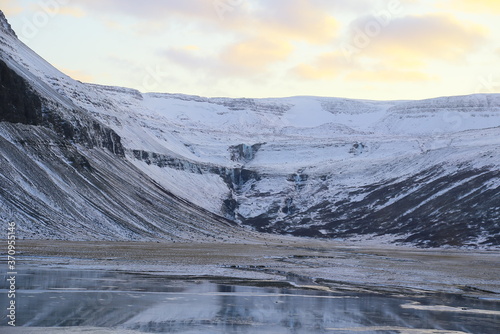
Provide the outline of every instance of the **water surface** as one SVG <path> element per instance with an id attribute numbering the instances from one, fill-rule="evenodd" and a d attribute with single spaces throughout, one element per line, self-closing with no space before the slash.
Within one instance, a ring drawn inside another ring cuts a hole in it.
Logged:
<path id="1" fill-rule="evenodd" d="M 226 279 L 209 279 L 179 278 L 111 271 L 36 269 L 17 274 L 17 325 L 23 328 L 9 329 L 14 333 L 81 333 L 135 333 L 139 332 L 154 333 L 274 333 L 456 333 L 497 334 L 500 327 L 500 302 L 496 300 L 483 300 L 448 294 L 437 294 L 406 296 L 391 296 L 361 293 L 336 293 L 321 291 L 296 289 L 282 284 L 260 282 L 254 286 Z M 6 310 L 7 304 L 5 278 L 1 284 L 2 292 L 1 310 Z M 1 325 L 7 325 L 4 312 Z"/>

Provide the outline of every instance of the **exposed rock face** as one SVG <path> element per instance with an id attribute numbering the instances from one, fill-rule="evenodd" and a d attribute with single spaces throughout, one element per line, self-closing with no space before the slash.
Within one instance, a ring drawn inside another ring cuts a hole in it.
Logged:
<path id="1" fill-rule="evenodd" d="M 42 106 L 41 99 L 31 90 L 29 88 L 25 81 L 21 78 L 2 61 L 0 59 L 0 121 L 4 121 L 14 123 L 37 125 L 42 122 Z"/>
<path id="2" fill-rule="evenodd" d="M 324 201 L 311 208 L 288 215 L 286 221 L 274 221 L 268 217 L 268 222 L 264 225 L 266 217 L 261 217 L 259 229 L 263 231 L 284 231 L 297 235 L 305 235 L 317 237 L 335 237 L 340 235 L 387 234 L 406 235 L 400 241 L 415 242 L 421 245 L 436 247 L 443 244 L 460 245 L 482 237 L 485 244 L 497 244 L 500 231 L 498 202 L 500 198 L 498 189 L 485 186 L 499 180 L 500 172 L 487 169 L 478 170 L 472 169 L 463 169 L 449 175 L 436 167 L 402 180 L 393 180 L 386 183 L 362 187 L 350 194 L 351 198 L 363 198 L 357 201 L 347 199 L 343 201 L 335 202 Z M 326 222 L 318 225 L 317 221 Z M 316 218 L 312 221 L 311 216 Z"/>
<path id="3" fill-rule="evenodd" d="M 247 163 L 253 160 L 255 156 L 255 155 L 263 144 L 258 144 L 250 145 L 242 144 L 234 146 L 229 147 L 229 149 L 231 153 L 231 160 L 237 162 L 243 163 Z"/>
<path id="4" fill-rule="evenodd" d="M 0 30 L 4 33 L 13 37 L 17 38 L 16 34 L 7 20 L 3 12 L 0 9 Z"/>
<path id="5" fill-rule="evenodd" d="M 90 148 L 97 146 L 106 148 L 113 153 L 122 156 L 124 155 L 124 150 L 121 144 L 119 136 L 111 129 L 106 127 L 98 121 L 85 116 L 77 110 L 71 110 L 72 117 L 68 119 L 61 110 L 64 108 L 56 103 L 46 99 L 35 92 L 24 79 L 6 65 L 6 63 L 0 60 L 0 121 L 30 125 L 40 125 L 54 130 L 67 140 L 71 140 L 85 145 Z"/>

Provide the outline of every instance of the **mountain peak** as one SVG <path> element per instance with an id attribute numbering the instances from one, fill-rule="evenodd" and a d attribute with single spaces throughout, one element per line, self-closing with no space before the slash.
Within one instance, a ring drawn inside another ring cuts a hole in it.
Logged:
<path id="1" fill-rule="evenodd" d="M 0 10 L 0 29 L 8 34 L 13 35 L 11 36 L 17 37 L 14 31 L 8 21 L 3 12 L 3 11 Z"/>

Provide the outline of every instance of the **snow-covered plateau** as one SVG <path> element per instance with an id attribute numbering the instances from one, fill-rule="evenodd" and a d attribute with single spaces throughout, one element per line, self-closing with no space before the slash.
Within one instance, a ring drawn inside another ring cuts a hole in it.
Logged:
<path id="1" fill-rule="evenodd" d="M 500 94 L 487 94 L 439 98 L 417 101 L 377 101 L 305 96 L 301 97 L 254 99 L 209 98 L 176 94 L 144 93 L 131 89 L 88 84 L 73 80 L 50 65 L 20 41 L 0 12 L 0 218 L 18 222 L 19 238 L 139 240 L 163 239 L 172 240 L 238 241 L 261 232 L 334 239 L 370 236 L 389 236 L 393 240 L 425 246 L 500 246 Z"/>

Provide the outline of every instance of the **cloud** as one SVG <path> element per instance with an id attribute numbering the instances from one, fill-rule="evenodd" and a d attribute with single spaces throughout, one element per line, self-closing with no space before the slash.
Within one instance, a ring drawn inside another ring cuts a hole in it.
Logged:
<path id="1" fill-rule="evenodd" d="M 170 63 L 178 64 L 187 69 L 201 69 L 216 75 L 243 76 L 249 76 L 260 75 L 268 70 L 274 64 L 278 62 L 283 61 L 293 52 L 293 48 L 291 44 L 285 41 L 278 41 L 273 39 L 259 38 L 254 38 L 232 44 L 217 53 L 208 54 L 195 45 L 189 45 L 182 47 L 173 47 L 160 52 L 161 56 L 165 57 Z"/>
<path id="2" fill-rule="evenodd" d="M 328 80 L 338 78 L 342 78 L 349 81 L 372 82 L 385 82 L 430 81 L 438 79 L 437 76 L 428 74 L 424 71 L 409 70 L 404 66 L 395 66 L 386 67 L 383 63 L 377 62 L 371 62 L 365 63 L 361 61 L 346 63 L 343 53 L 335 51 L 335 52 L 326 53 L 319 56 L 315 61 L 310 64 L 304 63 L 297 66 L 292 69 L 292 73 L 303 80 Z"/>
<path id="3" fill-rule="evenodd" d="M 91 75 L 84 71 L 71 69 L 67 68 L 62 68 L 61 71 L 62 72 L 69 76 L 73 79 L 78 80 L 84 82 L 94 82 L 95 78 Z"/>
<path id="4" fill-rule="evenodd" d="M 292 69 L 292 74 L 293 74 L 304 80 L 323 80 L 332 79 L 338 77 L 340 73 L 344 72 L 346 70 L 346 66 L 344 56 L 339 52 L 331 52 L 320 55 L 311 63 L 302 63 L 298 65 Z"/>
<path id="5" fill-rule="evenodd" d="M 10 16 L 14 16 L 19 14 L 25 10 L 25 8 L 19 5 L 17 1 L 13 0 L 2 0 L 2 4 L 0 9 L 3 11 L 5 15 Z"/>
<path id="6" fill-rule="evenodd" d="M 326 9 L 329 2 L 320 0 L 309 1 L 305 0 L 281 0 L 248 2 L 243 0 L 213 0 L 151 1 L 142 2 L 126 0 L 74 0 L 74 3 L 97 15 L 103 15 L 109 13 L 126 15 L 137 19 L 134 28 L 140 36 L 149 36 L 163 32 L 167 29 L 194 28 L 201 35 L 206 35 L 208 39 L 217 33 L 218 45 L 211 53 L 218 53 L 210 57 L 186 52 L 174 45 L 166 51 L 165 55 L 169 60 L 186 67 L 205 63 L 234 75 L 251 74 L 256 71 L 265 71 L 272 65 L 286 60 L 294 53 L 295 43 L 329 44 L 338 36 L 339 23 Z M 225 39 L 225 46 L 219 42 Z"/>
<path id="7" fill-rule="evenodd" d="M 109 29 L 114 30 L 123 30 L 124 28 L 122 24 L 118 21 L 109 19 L 104 19 L 104 18 L 100 20 L 104 25 L 106 27 Z"/>
<path id="8" fill-rule="evenodd" d="M 80 8 L 76 7 L 60 7 L 62 8 L 58 9 L 57 14 L 68 16 L 76 17 L 77 18 L 82 17 L 86 15 L 85 11 Z"/>
<path id="9" fill-rule="evenodd" d="M 445 5 L 449 8 L 453 8 L 454 10 L 459 9 L 468 13 L 471 12 L 491 14 L 500 14 L 500 2 L 497 0 L 449 0 Z"/>
<path id="10" fill-rule="evenodd" d="M 174 47 L 166 50 L 160 51 L 160 56 L 165 57 L 169 62 L 177 64 L 189 69 L 208 69 L 216 67 L 219 68 L 220 66 L 214 57 L 207 56 L 202 54 L 198 47 L 194 46 L 184 47 L 178 48 Z"/>
<path id="11" fill-rule="evenodd" d="M 355 0 L 343 1 L 321 0 L 307 0 L 308 4 L 322 11 L 328 11 L 336 13 L 353 13 L 357 14 L 368 13 L 378 8 L 387 6 L 387 0 Z M 269 0 L 260 0 L 263 2 L 269 2 Z M 283 2 L 286 6 L 286 0 L 283 0 L 282 4 Z M 398 0 L 401 2 L 404 0 Z"/>
<path id="12" fill-rule="evenodd" d="M 224 74 L 235 75 L 249 75 L 269 70 L 270 66 L 287 61 L 296 50 L 297 43 L 330 45 L 339 34 L 339 23 L 326 9 L 329 2 L 318 0 L 311 1 L 303 0 L 282 0 L 249 2 L 240 0 L 217 0 L 213 1 L 201 0 L 172 1 L 139 3 L 135 1 L 121 0 L 74 0 L 87 9 L 101 13 L 109 12 L 125 14 L 140 19 L 135 25 L 137 34 L 150 36 L 166 29 L 178 29 L 182 27 L 194 28 L 198 35 L 205 35 L 209 38 L 217 34 L 217 44 L 209 55 L 189 52 L 173 46 L 164 51 L 164 55 L 168 60 L 187 68 L 199 67 L 203 65 L 218 69 Z M 217 4 L 225 4 L 227 10 L 222 17 L 217 10 Z"/>
<path id="13" fill-rule="evenodd" d="M 320 68 L 316 66 L 304 63 L 301 63 L 292 69 L 292 73 L 302 79 L 307 80 L 318 80 L 329 79 L 333 78 L 337 76 L 337 71 L 333 68 L 323 68 L 325 67 Z"/>
<path id="14" fill-rule="evenodd" d="M 175 1 L 171 0 L 161 1 L 111 0 L 73 0 L 73 4 L 97 14 L 102 14 L 106 13 L 127 15 L 140 20 L 145 20 L 145 24 L 159 24 L 155 21 L 165 22 L 177 19 L 181 19 L 180 23 L 184 25 L 197 25 L 201 27 L 218 30 L 219 33 L 264 36 L 271 31 L 282 38 L 289 40 L 298 40 L 313 43 L 328 43 L 337 35 L 339 28 L 338 22 L 326 9 L 326 1 L 288 0 L 282 0 L 251 2 L 240 0 L 191 0 Z"/>
<path id="15" fill-rule="evenodd" d="M 54 0 L 50 1 L 38 1 L 30 4 L 29 9 L 34 13 L 38 12 L 42 12 L 52 17 L 56 15 L 60 15 L 74 17 L 78 18 L 82 17 L 86 15 L 86 11 L 79 7 L 75 6 L 67 0 Z"/>
<path id="16" fill-rule="evenodd" d="M 424 72 L 399 69 L 377 69 L 375 70 L 358 70 L 350 72 L 346 75 L 345 79 L 350 81 L 371 82 L 414 82 L 435 81 L 440 79 L 438 77 Z"/>
<path id="17" fill-rule="evenodd" d="M 221 52 L 220 58 L 224 63 L 245 70 L 264 70 L 269 66 L 277 62 L 284 61 L 290 56 L 293 51 L 293 46 L 285 40 L 280 40 L 275 38 L 255 37 L 231 45 Z"/>
<path id="18" fill-rule="evenodd" d="M 423 67 L 428 61 L 437 60 L 450 62 L 463 62 L 469 55 L 477 50 L 486 40 L 487 32 L 485 28 L 481 26 L 456 20 L 452 16 L 435 14 L 420 16 L 409 16 L 393 19 L 386 27 L 379 26 L 380 30 L 373 29 L 376 25 L 373 17 L 365 17 L 358 19 L 351 24 L 350 41 L 349 46 L 353 48 L 358 57 L 369 58 L 373 60 L 378 60 L 392 66 Z"/>
<path id="19" fill-rule="evenodd" d="M 436 62 L 464 64 L 469 56 L 478 50 L 486 41 L 487 31 L 481 26 L 459 21 L 448 15 L 433 15 L 395 17 L 383 24 L 373 16 L 363 16 L 353 21 L 349 28 L 347 36 L 351 42 L 350 46 L 355 52 L 351 55 L 341 48 L 335 51 L 324 53 L 309 63 L 302 63 L 292 68 L 291 72 L 297 77 L 304 80 L 327 80 L 341 77 L 348 81 L 377 82 L 392 82 L 413 81 L 417 82 L 438 80 L 439 76 L 428 72 L 429 65 Z M 374 29 L 377 23 L 379 28 Z"/>
<path id="20" fill-rule="evenodd" d="M 259 10 L 253 13 L 253 17 L 259 24 L 263 31 L 272 31 L 281 35 L 291 40 L 305 41 L 311 43 L 327 43 L 333 40 L 337 36 L 339 28 L 339 24 L 336 19 L 317 3 L 312 2 L 305 0 L 276 0 L 267 2 L 265 6 Z"/>
<path id="21" fill-rule="evenodd" d="M 210 15 L 217 16 L 212 1 L 200 0 L 192 0 L 174 1 L 170 0 L 162 1 L 147 1 L 125 0 L 73 0 L 72 3 L 88 10 L 100 13 L 105 13 L 122 14 L 136 17 L 140 19 L 157 20 L 161 20 L 171 16 L 180 14 L 193 17 L 194 16 L 204 17 Z"/>

